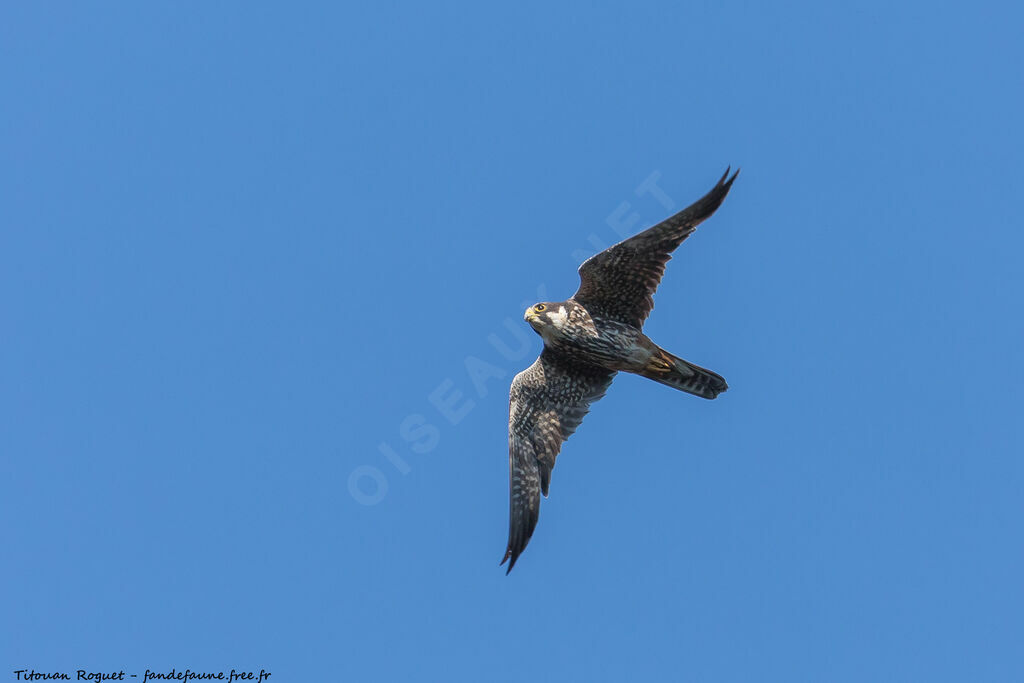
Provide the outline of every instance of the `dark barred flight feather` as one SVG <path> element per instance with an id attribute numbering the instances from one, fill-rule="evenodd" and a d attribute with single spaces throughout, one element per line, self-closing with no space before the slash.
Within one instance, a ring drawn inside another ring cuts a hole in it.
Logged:
<path id="1" fill-rule="evenodd" d="M 697 202 L 662 222 L 588 259 L 579 269 L 581 284 L 575 295 L 565 302 L 540 303 L 526 310 L 525 318 L 544 340 L 544 349 L 535 363 L 514 378 L 510 389 L 509 423 L 510 519 L 508 544 L 502 563 L 509 561 L 508 574 L 530 540 L 538 520 L 541 494 L 547 496 L 552 469 L 563 442 L 576 430 L 592 404 L 603 396 L 618 371 L 630 372 L 702 398 L 713 399 L 729 387 L 721 376 L 684 360 L 662 349 L 642 333 L 642 326 L 653 307 L 653 296 L 672 252 L 721 205 L 739 172 L 729 177 L 728 169 L 713 189 Z"/>
<path id="2" fill-rule="evenodd" d="M 730 177 L 728 168 L 715 187 L 694 204 L 653 227 L 621 242 L 585 261 L 579 268 L 581 283 L 573 298 L 592 313 L 641 327 L 653 308 L 653 295 L 660 282 L 672 252 L 693 232 L 700 223 L 714 213 L 726 197 L 738 173 Z"/>
<path id="3" fill-rule="evenodd" d="M 508 545 L 502 564 L 509 559 L 508 573 L 527 544 L 537 523 L 541 493 L 547 495 L 551 472 L 562 443 L 574 432 L 588 411 L 590 404 L 603 396 L 616 373 L 599 367 L 578 362 L 562 352 L 545 348 L 535 363 L 514 378 L 510 393 L 509 449 L 510 489 L 510 525 Z"/>

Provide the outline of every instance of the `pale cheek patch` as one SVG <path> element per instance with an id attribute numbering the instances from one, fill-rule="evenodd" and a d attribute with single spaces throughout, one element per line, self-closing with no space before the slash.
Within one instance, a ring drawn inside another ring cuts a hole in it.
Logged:
<path id="1" fill-rule="evenodd" d="M 565 325 L 568 319 L 565 307 L 561 305 L 556 312 L 552 312 L 550 316 L 553 325 L 558 329 L 562 329 Z"/>

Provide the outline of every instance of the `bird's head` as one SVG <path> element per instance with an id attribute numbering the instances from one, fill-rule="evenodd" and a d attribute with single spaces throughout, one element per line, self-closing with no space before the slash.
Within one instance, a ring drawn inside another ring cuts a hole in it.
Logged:
<path id="1" fill-rule="evenodd" d="M 561 330 L 567 318 L 565 303 L 541 302 L 527 308 L 524 314 L 525 321 L 529 323 L 534 330 L 543 337 L 547 334 L 556 334 L 558 330 Z"/>

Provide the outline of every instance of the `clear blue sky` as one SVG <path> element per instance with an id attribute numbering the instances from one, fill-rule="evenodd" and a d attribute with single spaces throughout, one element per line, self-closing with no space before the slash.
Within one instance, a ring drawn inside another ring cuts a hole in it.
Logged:
<path id="1" fill-rule="evenodd" d="M 320 680 L 571 681 L 1024 681 L 1024 389 L 1021 187 L 1024 13 L 1018 3 L 714 3 L 512 8 L 304 5 L 7 3 L 0 12 L 0 466 L 3 471 L 0 666 L 13 669 L 270 669 L 277 683 Z M 616 219 L 645 228 L 707 191 L 729 163 L 743 170 L 724 206 L 676 253 L 646 331 L 668 349 L 726 376 L 731 391 L 709 403 L 632 376 L 620 376 L 562 452 L 534 539 L 509 578 L 499 566 L 507 534 L 507 389 L 541 347 L 521 318 L 525 304 L 572 295 L 583 255 L 617 240 Z M 666 196 L 637 190 L 652 179 Z"/>

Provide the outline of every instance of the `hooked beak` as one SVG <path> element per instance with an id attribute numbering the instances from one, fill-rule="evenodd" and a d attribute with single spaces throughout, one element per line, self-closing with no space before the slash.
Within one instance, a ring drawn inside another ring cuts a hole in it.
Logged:
<path id="1" fill-rule="evenodd" d="M 524 319 L 536 333 L 543 337 L 546 333 L 547 323 L 544 314 L 536 312 L 535 307 L 530 307 L 525 310 L 524 315 Z"/>

